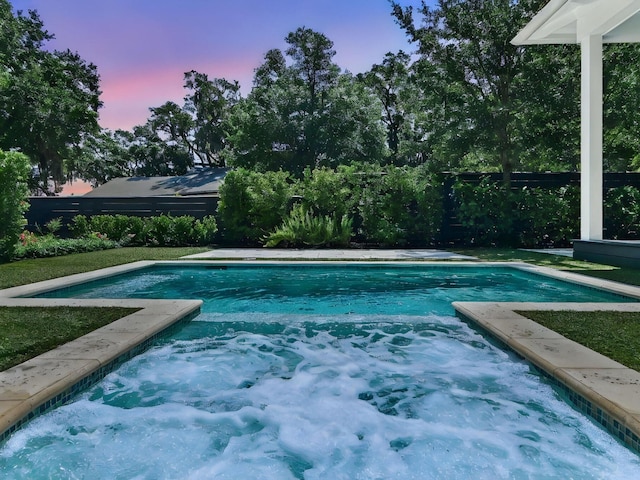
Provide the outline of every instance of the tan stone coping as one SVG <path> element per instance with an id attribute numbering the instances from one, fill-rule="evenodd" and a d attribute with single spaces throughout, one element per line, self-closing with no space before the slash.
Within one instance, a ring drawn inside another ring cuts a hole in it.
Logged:
<path id="1" fill-rule="evenodd" d="M 478 325 L 545 373 L 555 384 L 565 388 L 570 401 L 580 410 L 592 417 L 616 437 L 636 452 L 640 452 L 640 373 L 612 360 L 557 333 L 515 312 L 518 311 L 578 311 L 583 312 L 606 311 L 640 312 L 640 303 L 534 303 L 454 302 L 453 305 L 458 315 Z"/>
<path id="2" fill-rule="evenodd" d="M 0 298 L 0 306 L 45 306 L 110 307 L 141 308 L 137 311 L 75 340 L 0 373 L 0 442 L 24 423 L 37 415 L 64 403 L 78 393 L 102 378 L 122 361 L 138 353 L 169 327 L 199 312 L 202 300 L 147 300 L 133 299 L 123 300 L 91 299 L 32 299 Z"/>

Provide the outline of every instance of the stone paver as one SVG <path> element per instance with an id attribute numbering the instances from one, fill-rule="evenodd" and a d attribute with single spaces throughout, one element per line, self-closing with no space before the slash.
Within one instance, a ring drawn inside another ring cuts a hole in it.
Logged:
<path id="1" fill-rule="evenodd" d="M 412 261 L 429 260 L 475 260 L 475 257 L 466 256 L 440 250 L 430 249 L 281 249 L 259 248 L 233 249 L 222 248 L 183 257 L 187 259 L 231 259 L 254 260 L 282 259 L 301 260 L 408 260 Z"/>

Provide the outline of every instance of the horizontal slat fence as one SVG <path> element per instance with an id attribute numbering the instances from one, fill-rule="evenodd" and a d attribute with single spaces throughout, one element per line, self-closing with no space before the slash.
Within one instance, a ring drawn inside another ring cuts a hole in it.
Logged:
<path id="1" fill-rule="evenodd" d="M 74 196 L 70 197 L 31 197 L 29 201 L 31 206 L 26 215 L 29 230 L 35 231 L 38 227 L 43 228 L 46 223 L 55 218 L 62 218 L 63 229 L 58 233 L 63 236 L 68 234 L 66 226 L 77 215 L 89 216 L 107 214 L 114 215 L 119 214 L 146 217 L 168 214 L 173 216 L 190 215 L 199 219 L 216 213 L 219 196 L 135 197 L 91 197 Z M 444 204 L 443 221 L 440 234 L 439 243 L 444 245 L 457 243 L 464 235 L 464 230 L 456 217 L 453 187 L 456 181 L 478 184 L 482 179 L 488 177 L 493 181 L 498 182 L 502 181 L 502 173 L 445 173 L 443 177 L 443 196 Z M 512 173 L 512 189 L 531 188 L 559 188 L 563 186 L 580 184 L 580 174 L 576 172 L 569 173 Z M 604 173 L 604 190 L 629 184 L 640 189 L 640 173 Z"/>
<path id="2" fill-rule="evenodd" d="M 485 177 L 494 182 L 502 182 L 502 173 L 445 173 L 443 184 L 443 202 L 444 208 L 442 225 L 440 235 L 440 243 L 445 246 L 460 243 L 466 232 L 456 217 L 456 208 L 453 192 L 453 186 L 458 181 L 478 185 Z M 516 190 L 524 188 L 539 188 L 554 189 L 570 185 L 580 186 L 580 172 L 564 172 L 560 173 L 511 173 L 511 189 Z M 603 173 L 603 190 L 606 191 L 612 188 L 628 185 L 640 188 L 640 173 L 629 172 L 625 173 Z"/>
<path id="3" fill-rule="evenodd" d="M 61 218 L 63 227 L 59 233 L 62 237 L 68 234 L 67 226 L 76 215 L 84 215 L 88 217 L 96 215 L 124 215 L 144 217 L 158 216 L 162 214 L 174 216 L 190 215 L 198 219 L 215 214 L 219 198 L 215 196 L 151 197 L 72 197 L 33 197 L 29 198 L 30 207 L 25 216 L 27 220 L 29 230 L 34 231 L 39 228 L 44 229 L 45 224 L 54 219 Z"/>

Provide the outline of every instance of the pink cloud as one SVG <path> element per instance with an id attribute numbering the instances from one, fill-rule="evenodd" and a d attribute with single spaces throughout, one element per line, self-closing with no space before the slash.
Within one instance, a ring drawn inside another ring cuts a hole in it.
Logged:
<path id="1" fill-rule="evenodd" d="M 260 62 L 250 58 L 241 58 L 234 60 L 226 60 L 222 62 L 204 62 L 188 67 L 182 65 L 172 66 L 164 66 L 160 69 L 150 69 L 130 71 L 119 75 L 103 75 L 101 87 L 103 91 L 101 98 L 105 105 L 100 111 L 100 123 L 102 127 L 113 129 L 130 129 L 134 126 L 145 123 L 149 116 L 149 108 L 159 106 L 168 101 L 173 101 L 181 105 L 187 92 L 183 87 L 183 76 L 185 71 L 195 70 L 207 74 L 211 79 L 223 77 L 229 80 L 238 80 L 245 89 L 250 88 L 254 70 Z"/>

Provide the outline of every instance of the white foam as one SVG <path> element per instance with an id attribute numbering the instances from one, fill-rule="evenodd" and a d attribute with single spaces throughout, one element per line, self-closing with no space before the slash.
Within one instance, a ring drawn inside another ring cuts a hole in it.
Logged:
<path id="1" fill-rule="evenodd" d="M 312 327 L 307 316 L 296 317 L 268 336 L 254 325 L 236 323 L 217 336 L 190 340 L 189 328 L 200 329 L 219 322 L 208 316 L 180 333 L 179 339 L 157 347 L 127 363 L 73 403 L 39 418 L 11 437 L 0 451 L 0 470 L 7 479 L 65 476 L 70 472 L 82 478 L 302 478 L 313 479 L 338 478 L 631 478 L 640 468 L 638 458 L 568 406 L 522 362 L 515 361 L 453 317 L 408 318 L 413 326 L 393 325 L 398 318 L 378 317 L 368 325 L 354 325 L 342 318 L 325 317 Z M 283 318 L 263 317 L 264 324 L 273 326 Z"/>

